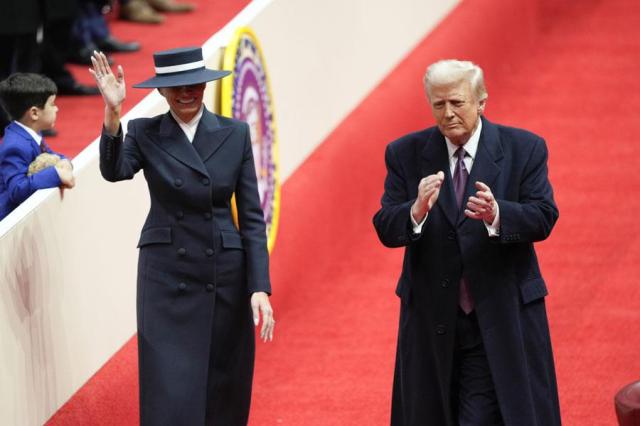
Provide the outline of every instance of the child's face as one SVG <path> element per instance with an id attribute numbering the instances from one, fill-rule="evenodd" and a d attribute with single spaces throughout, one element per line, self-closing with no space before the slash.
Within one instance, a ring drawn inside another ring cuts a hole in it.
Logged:
<path id="1" fill-rule="evenodd" d="M 53 128 L 56 120 L 58 108 L 55 104 L 56 95 L 51 95 L 47 100 L 43 108 L 37 108 L 37 115 L 38 117 L 36 121 L 37 130 L 39 131 Z"/>

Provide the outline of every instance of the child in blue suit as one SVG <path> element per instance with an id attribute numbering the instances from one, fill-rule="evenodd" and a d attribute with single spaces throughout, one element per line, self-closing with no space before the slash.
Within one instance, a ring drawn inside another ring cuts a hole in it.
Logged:
<path id="1" fill-rule="evenodd" d="M 72 188 L 75 184 L 71 163 L 65 157 L 50 150 L 43 140 L 41 132 L 54 126 L 58 108 L 55 104 L 57 89 L 55 84 L 48 78 L 37 74 L 23 73 L 15 73 L 0 83 L 0 101 L 13 120 L 5 129 L 4 139 L 0 147 L 0 221 L 38 189 L 57 187 Z M 29 173 L 29 167 L 41 153 L 56 154 L 61 158 L 56 164 L 35 172 Z"/>

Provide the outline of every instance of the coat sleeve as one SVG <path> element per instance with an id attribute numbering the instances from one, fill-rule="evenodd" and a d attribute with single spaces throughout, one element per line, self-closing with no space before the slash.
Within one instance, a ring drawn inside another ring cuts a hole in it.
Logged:
<path id="1" fill-rule="evenodd" d="M 269 274 L 269 256 L 267 248 L 266 229 L 263 212 L 260 203 L 254 162 L 248 125 L 244 125 L 243 129 L 245 133 L 244 139 L 243 156 L 241 167 L 236 185 L 235 192 L 238 213 L 239 229 L 242 236 L 246 255 L 247 279 L 249 293 L 264 292 L 271 294 L 271 290 Z"/>
<path id="2" fill-rule="evenodd" d="M 518 201 L 497 200 L 500 211 L 500 233 L 499 242 L 504 243 L 533 242 L 546 239 L 549 235 L 558 218 L 559 213 L 553 197 L 553 191 L 548 178 L 548 169 L 547 165 L 548 153 L 544 140 L 538 138 L 524 169 L 519 187 L 519 194 Z"/>
<path id="3" fill-rule="evenodd" d="M 52 188 L 60 186 L 61 182 L 57 172 L 53 166 L 42 170 L 30 176 L 27 176 L 29 165 L 33 160 L 29 152 L 15 145 L 12 145 L 7 147 L 0 166 L 5 185 L 8 190 L 10 200 L 12 204 L 16 205 L 21 203 L 39 189 Z"/>
<path id="4" fill-rule="evenodd" d="M 143 158 L 138 146 L 136 138 L 136 130 L 135 121 L 133 120 L 128 123 L 128 130 L 123 142 L 122 128 L 120 127 L 117 135 L 113 136 L 109 135 L 103 127 L 100 142 L 100 170 L 103 177 L 108 181 L 113 182 L 130 179 L 143 167 Z"/>
<path id="5" fill-rule="evenodd" d="M 394 151 L 394 143 L 386 147 L 385 160 L 387 172 L 384 185 L 384 192 L 381 202 L 381 207 L 373 218 L 374 226 L 381 242 L 388 247 L 400 247 L 408 245 L 419 238 L 421 234 L 414 234 L 410 216 L 410 209 L 415 200 L 415 194 L 409 194 L 407 190 L 408 186 L 403 168 Z M 426 228 L 429 217 L 422 230 Z"/>

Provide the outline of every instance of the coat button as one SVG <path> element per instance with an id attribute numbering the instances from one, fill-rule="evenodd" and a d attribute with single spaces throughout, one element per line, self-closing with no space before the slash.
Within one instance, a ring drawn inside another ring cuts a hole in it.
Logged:
<path id="1" fill-rule="evenodd" d="M 211 220 L 212 216 L 211 212 L 205 212 L 204 215 L 205 220 Z"/>
<path id="2" fill-rule="evenodd" d="M 183 180 L 179 178 L 176 178 L 174 181 L 175 186 L 177 187 L 181 187 L 183 184 Z"/>
<path id="3" fill-rule="evenodd" d="M 448 239 L 451 240 L 455 240 L 456 236 L 455 232 L 451 231 L 450 230 L 447 236 Z"/>
<path id="4" fill-rule="evenodd" d="M 445 288 L 448 287 L 449 283 L 450 283 L 449 279 L 443 279 L 441 282 L 441 287 Z"/>
<path id="5" fill-rule="evenodd" d="M 206 287 L 206 291 L 208 292 L 212 292 L 214 289 L 214 285 L 212 284 L 207 284 Z"/>
<path id="6" fill-rule="evenodd" d="M 211 257 L 214 253 L 213 249 L 209 248 L 205 250 L 206 255 L 210 257 L 210 255 Z"/>
<path id="7" fill-rule="evenodd" d="M 186 283 L 182 282 L 180 282 L 178 287 L 180 291 L 184 291 L 188 288 L 187 287 Z"/>
<path id="8" fill-rule="evenodd" d="M 202 178 L 201 183 L 206 186 L 209 185 L 210 182 L 208 178 Z"/>
<path id="9" fill-rule="evenodd" d="M 436 326 L 435 330 L 437 335 L 442 335 L 446 334 L 446 326 L 441 324 L 440 324 Z"/>
<path id="10" fill-rule="evenodd" d="M 175 215 L 178 220 L 179 218 L 179 220 L 183 218 L 184 216 L 184 215 L 183 211 L 178 211 Z"/>
<path id="11" fill-rule="evenodd" d="M 184 248 L 179 248 L 177 251 L 178 255 L 183 256 L 186 254 L 186 249 Z"/>

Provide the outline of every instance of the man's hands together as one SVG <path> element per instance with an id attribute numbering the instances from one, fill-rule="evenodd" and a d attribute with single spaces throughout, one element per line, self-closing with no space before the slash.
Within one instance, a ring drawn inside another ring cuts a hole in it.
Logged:
<path id="1" fill-rule="evenodd" d="M 444 180 L 444 173 L 440 170 L 438 173 L 425 177 L 419 182 L 417 198 L 411 208 L 411 215 L 416 223 L 422 222 L 437 200 Z M 476 194 L 468 199 L 464 212 L 467 217 L 478 220 L 482 220 L 490 226 L 494 221 L 498 211 L 498 206 L 489 186 L 479 181 L 474 184 L 477 190 Z"/>

